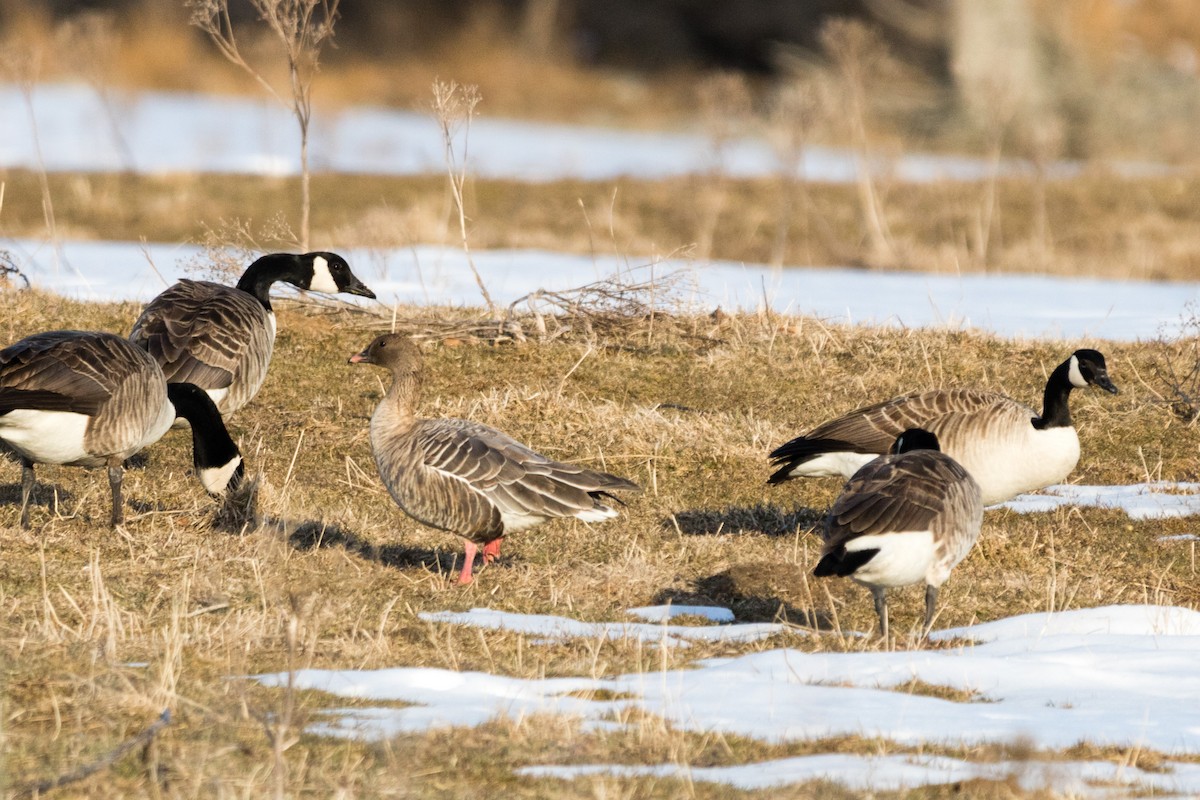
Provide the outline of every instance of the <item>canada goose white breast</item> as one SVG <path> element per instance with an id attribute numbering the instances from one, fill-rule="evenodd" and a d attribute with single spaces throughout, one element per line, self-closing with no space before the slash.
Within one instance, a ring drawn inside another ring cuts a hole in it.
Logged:
<path id="1" fill-rule="evenodd" d="M 939 436 L 945 453 L 959 462 L 979 484 L 984 505 L 992 505 L 1023 493 L 1061 482 L 1071 473 L 1080 458 L 1080 446 L 1077 432 L 1072 425 L 1040 429 L 1032 424 L 1038 415 L 1030 408 L 1006 398 L 999 398 L 992 407 L 970 414 L 948 416 L 929 425 L 929 429 Z"/>
<path id="2" fill-rule="evenodd" d="M 25 409 L 15 409 L 0 416 L 0 438 L 19 455 L 37 463 L 100 467 L 104 462 L 104 458 L 94 456 L 88 452 L 85 446 L 85 440 L 91 416 L 74 412 Z"/>

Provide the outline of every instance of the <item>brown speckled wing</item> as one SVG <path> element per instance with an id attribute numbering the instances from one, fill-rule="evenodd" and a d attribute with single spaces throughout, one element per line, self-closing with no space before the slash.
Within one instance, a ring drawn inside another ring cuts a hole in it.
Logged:
<path id="1" fill-rule="evenodd" d="M 958 463 L 938 451 L 923 450 L 897 455 L 883 456 L 865 465 L 850 479 L 825 520 L 825 536 L 828 549 L 858 537 L 894 532 L 932 530 L 938 527 L 940 519 L 957 506 L 966 503 L 968 512 L 972 511 L 970 497 L 980 509 L 977 489 L 970 491 L 973 481 Z"/>
<path id="2" fill-rule="evenodd" d="M 618 477 L 572 465 L 552 461 L 494 429 L 464 420 L 420 420 L 405 434 L 396 438 L 396 449 L 390 454 L 376 454 L 383 473 L 385 461 L 392 475 L 384 477 L 401 507 L 421 521 L 483 541 L 504 534 L 504 517 L 541 518 L 568 517 L 597 508 L 598 500 L 594 493 L 615 490 L 637 491 L 637 485 Z"/>
<path id="3" fill-rule="evenodd" d="M 157 297 L 144 309 L 134 326 L 129 339 L 147 351 L 160 365 L 168 381 L 174 383 L 191 382 L 205 390 L 229 389 L 229 394 L 219 405 L 225 414 L 235 410 L 253 397 L 264 380 L 273 345 L 265 309 L 254 297 L 235 288 L 209 282 L 182 280 Z"/>
<path id="4" fill-rule="evenodd" d="M 136 354 L 131 356 L 126 342 L 110 334 L 73 331 L 52 331 L 27 337 L 0 352 L 0 413 L 20 408 L 50 411 L 67 411 L 94 416 L 110 398 L 116 386 L 132 370 L 140 366 Z"/>
<path id="5" fill-rule="evenodd" d="M 48 411 L 67 411 L 91 416 L 83 444 L 90 453 L 105 456 L 132 453 L 163 410 L 167 400 L 164 380 L 156 364 L 142 351 L 118 336 L 100 332 L 54 331 L 31 336 L 0 352 L 0 413 L 20 408 Z"/>
<path id="6" fill-rule="evenodd" d="M 821 425 L 806 434 L 804 438 L 818 440 L 826 439 L 852 443 L 865 452 L 887 453 L 898 435 L 908 428 L 925 428 L 941 435 L 938 422 L 949 417 L 984 412 L 1008 405 L 1021 405 L 1002 395 L 970 389 L 954 389 L 901 396 L 888 401 L 858 409 Z"/>

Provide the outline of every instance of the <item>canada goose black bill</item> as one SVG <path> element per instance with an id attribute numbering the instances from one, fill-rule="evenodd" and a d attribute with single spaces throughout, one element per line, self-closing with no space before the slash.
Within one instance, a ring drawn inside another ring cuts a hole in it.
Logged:
<path id="1" fill-rule="evenodd" d="M 231 414 L 249 402 L 257 393 L 266 377 L 276 334 L 276 320 L 269 293 L 275 282 L 283 281 L 305 290 L 333 293 L 340 292 L 372 298 L 376 295 L 353 274 L 344 258 L 332 252 L 314 252 L 303 254 L 277 253 L 261 256 L 247 268 L 235 288 L 207 281 L 181 280 L 147 304 L 134 326 L 129 339 L 155 357 L 170 383 L 194 383 L 210 395 L 223 415 Z"/>
<path id="2" fill-rule="evenodd" d="M 888 637 L 886 590 L 924 581 L 926 585 L 924 633 L 931 627 L 939 589 L 954 568 L 967 554 L 980 534 L 983 506 L 978 485 L 962 466 L 940 451 L 937 437 L 928 431 L 910 428 L 897 437 L 891 454 L 880 456 L 860 468 L 848 482 L 825 519 L 823 553 L 812 574 L 818 577 L 850 577 L 871 589 L 883 639 Z"/>
<path id="3" fill-rule="evenodd" d="M 421 388 L 422 362 L 420 351 L 410 339 L 394 333 L 376 337 L 364 351 L 350 357 L 349 362 L 375 364 L 392 372 L 392 383 L 370 420 L 370 437 L 375 461 L 382 480 L 400 509 L 422 524 L 459 535 L 464 541 L 464 560 L 458 583 L 471 583 L 474 558 L 482 543 L 485 564 L 498 557 L 503 536 L 553 519 L 569 517 L 592 523 L 618 516 L 613 491 L 641 491 L 637 484 L 618 476 L 548 459 L 493 428 L 463 419 L 420 419 L 415 414 Z"/>
<path id="4" fill-rule="evenodd" d="M 146 353 L 118 336 L 100 332 L 56 331 L 32 335 L 0 351 L 0 446 L 16 456 L 22 465 L 21 527 L 29 528 L 29 499 L 35 483 L 35 463 L 107 468 L 113 502 L 111 520 L 114 526 L 124 521 L 121 488 L 124 460 L 159 439 L 179 415 L 189 421 L 193 430 L 193 458 L 198 478 L 208 493 L 218 495 L 239 483 L 244 474 L 241 457 L 212 401 L 196 387 L 184 384 L 168 386 L 157 364 Z"/>
<path id="5" fill-rule="evenodd" d="M 1094 385 L 1116 395 L 1118 390 L 1109 377 L 1103 355 L 1094 349 L 1079 349 L 1057 367 L 1046 381 L 1041 416 L 1025 405 L 1000 394 L 969 389 L 936 390 L 899 397 L 859 409 L 825 423 L 775 449 L 769 456 L 776 471 L 768 478 L 771 484 L 799 477 L 828 476 L 849 476 L 876 456 L 887 452 L 898 435 L 908 428 L 925 428 L 937 436 L 944 452 L 962 464 L 980 484 L 984 505 L 998 504 L 1019 494 L 1062 482 L 1076 466 L 1080 453 L 1079 441 L 1069 409 L 1070 391 Z"/>

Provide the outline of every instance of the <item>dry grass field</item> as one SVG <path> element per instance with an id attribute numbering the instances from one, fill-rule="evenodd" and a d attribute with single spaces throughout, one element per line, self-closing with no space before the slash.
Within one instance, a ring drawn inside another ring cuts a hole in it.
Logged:
<path id="1" fill-rule="evenodd" d="M 999 181 L 990 226 L 982 223 L 987 184 L 952 181 L 884 186 L 895 260 L 870 263 L 853 185 L 822 184 L 790 189 L 775 180 L 740 180 L 704 175 L 663 180 L 561 181 L 532 185 L 515 181 L 470 179 L 464 196 L 472 248 L 540 248 L 574 253 L 669 254 L 690 243 L 712 243 L 697 257 L 792 265 L 845 265 L 949 273 L 1000 272 L 1152 280 L 1195 280 L 1200 273 L 1200 238 L 1193 214 L 1200 200 L 1200 180 L 1185 172 L 1173 177 L 1128 179 L 1098 173 L 1046 183 L 1044 226 L 1039 228 L 1038 182 L 1028 177 Z M 131 174 L 68 173 L 47 175 L 59 236 L 66 239 L 185 241 L 226 241 L 231 229 L 269 230 L 296 218 L 298 179 L 229 175 L 140 176 Z M 317 174 L 313 178 L 313 240 L 327 247 L 390 248 L 433 243 L 455 244 L 454 209 L 444 178 Z M 41 239 L 46 232 L 39 176 L 23 170 L 0 170 L 0 181 L 5 187 L 0 236 Z M 295 243 L 262 238 L 257 247 L 286 249 Z"/>
<path id="2" fill-rule="evenodd" d="M 364 744 L 317 737 L 302 730 L 322 707 L 355 705 L 313 693 L 263 688 L 241 676 L 309 667 L 366 669 L 402 665 L 478 670 L 519 677 L 613 674 L 683 667 L 698 658 L 782 647 L 836 651 L 880 647 L 879 641 L 845 635 L 875 625 L 868 594 L 849 582 L 807 578 L 820 544 L 812 529 L 840 486 L 834 478 L 767 487 L 766 451 L 831 413 L 912 388 L 966 384 L 997 389 L 1036 405 L 1047 374 L 1075 345 L 1013 342 L 952 331 L 886 331 L 832 327 L 813 319 L 743 316 L 625 320 L 603 333 L 506 347 L 466 342 L 428 342 L 425 414 L 463 416 L 495 425 L 554 457 L 596 466 L 633 478 L 645 487 L 618 520 L 597 526 L 560 521 L 511 538 L 503 557 L 464 589 L 452 583 L 461 542 L 413 523 L 399 512 L 376 477 L 367 437 L 368 418 L 382 392 L 382 372 L 345 363 L 372 337 L 376 318 L 289 304 L 282 311 L 272 373 L 255 401 L 228 421 L 257 477 L 260 524 L 233 532 L 213 528 L 214 506 L 191 476 L 187 433 L 171 432 L 126 479 L 128 522 L 117 532 L 106 528 L 108 491 L 99 473 L 42 466 L 30 532 L 17 528 L 18 468 L 0 463 L 0 745 L 4 752 L 0 796 L 9 797 L 106 754 L 170 708 L 174 719 L 155 739 L 97 776 L 57 790 L 55 797 L 475 797 L 482 786 L 508 797 L 850 797 L 853 793 L 823 784 L 757 794 L 675 780 L 595 778 L 566 783 L 515 777 L 512 769 L 530 764 L 634 761 L 721 765 L 813 752 L 906 752 L 895 744 L 857 739 L 774 745 L 724 735 L 683 733 L 649 717 L 620 732 L 585 732 L 564 718 L 513 720 Z M 1192 531 L 1192 520 L 1133 521 L 1120 512 L 1085 508 L 1030 515 L 990 511 L 979 543 L 943 589 L 937 626 L 946 627 L 1029 612 L 1146 601 L 1200 608 L 1195 559 L 1155 537 Z M 1087 484 L 1197 479 L 1197 436 L 1172 408 L 1164 368 L 1191 368 L 1191 343 L 1087 344 L 1104 350 L 1120 396 L 1080 391 L 1072 402 L 1084 453 L 1072 480 Z M 489 608 L 597 620 L 619 619 L 632 606 L 695 601 L 727 605 L 741 621 L 786 620 L 790 631 L 761 643 L 650 650 L 634 642 L 580 639 L 545 645 L 530 636 L 421 621 L 419 612 Z M 4 293 L 0 339 L 7 343 L 30 331 L 67 327 L 128 331 L 137 306 L 81 304 L 34 292 Z M 1140 749 L 1021 753 L 973 750 L 973 758 L 1106 758 L 1152 768 L 1161 755 Z M 902 645 L 913 644 L 921 592 L 896 591 L 891 616 Z M 907 797 L 1019 796 L 1015 782 L 983 783 L 910 792 Z M 952 689 L 914 683 L 910 691 L 960 699 Z M 429 310 L 399 309 L 400 320 Z"/>

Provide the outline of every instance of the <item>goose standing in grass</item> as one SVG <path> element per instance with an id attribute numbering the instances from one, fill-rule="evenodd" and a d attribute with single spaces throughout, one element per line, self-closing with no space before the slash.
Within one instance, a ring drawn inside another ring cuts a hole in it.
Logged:
<path id="1" fill-rule="evenodd" d="M 824 521 L 824 548 L 813 575 L 848 577 L 870 587 L 884 640 L 888 635 L 886 589 L 926 582 L 924 634 L 930 630 L 939 589 L 954 568 L 969 552 L 980 532 L 983 509 L 979 485 L 958 462 L 940 451 L 937 436 L 922 429 L 909 429 L 896 438 L 891 454 L 879 456 L 859 469 L 848 482 Z"/>
<path id="2" fill-rule="evenodd" d="M 464 541 L 464 560 L 458 583 L 471 583 L 474 558 L 481 543 L 485 564 L 498 557 L 503 536 L 555 518 L 571 517 L 590 522 L 613 518 L 619 513 L 608 503 L 614 491 L 641 491 L 637 484 L 616 476 L 550 460 L 491 427 L 461 419 L 420 419 L 415 416 L 422 380 L 422 359 L 419 349 L 409 338 L 394 333 L 378 336 L 366 349 L 350 358 L 349 362 L 375 364 L 392 372 L 392 384 L 371 418 L 370 437 L 378 472 L 393 498 L 404 512 L 425 525 L 458 534 Z"/>
<path id="3" fill-rule="evenodd" d="M 856 410 L 824 424 L 772 451 L 770 457 L 776 470 L 769 479 L 770 484 L 807 476 L 849 476 L 876 456 L 887 452 L 897 436 L 908 428 L 923 428 L 937 435 L 943 450 L 968 470 L 980 486 L 985 506 L 1063 481 L 1076 466 L 1080 453 L 1079 439 L 1070 414 L 1069 397 L 1073 389 L 1095 385 L 1115 395 L 1119 391 L 1109 378 L 1103 354 L 1093 349 L 1079 349 L 1055 369 L 1046 382 L 1042 415 L 1025 405 L 1000 394 L 969 389 L 937 390 L 903 396 Z"/>
<path id="4" fill-rule="evenodd" d="M 326 251 L 301 254 L 278 253 L 261 256 L 247 268 L 235 288 L 207 281 L 181 280 L 148 303 L 133 327 L 130 340 L 151 354 L 160 366 L 169 383 L 193 383 L 208 393 L 224 416 L 237 411 L 255 396 L 265 379 L 272 354 L 277 326 L 269 295 L 272 284 L 282 280 L 302 289 L 326 293 L 342 292 L 372 298 L 376 295 L 353 274 L 343 257 Z"/>
<path id="5" fill-rule="evenodd" d="M 156 362 L 145 352 L 113 333 L 66 331 L 36 333 L 0 351 L 0 449 L 15 455 L 22 465 L 21 526 L 29 528 L 29 498 L 35 484 L 35 463 L 107 468 L 112 496 L 112 526 L 123 522 L 121 487 L 124 460 L 162 437 L 178 416 L 192 425 L 194 466 L 201 483 L 210 494 L 220 495 L 240 484 L 245 474 L 241 456 L 210 397 L 192 384 L 168 384 Z"/>

